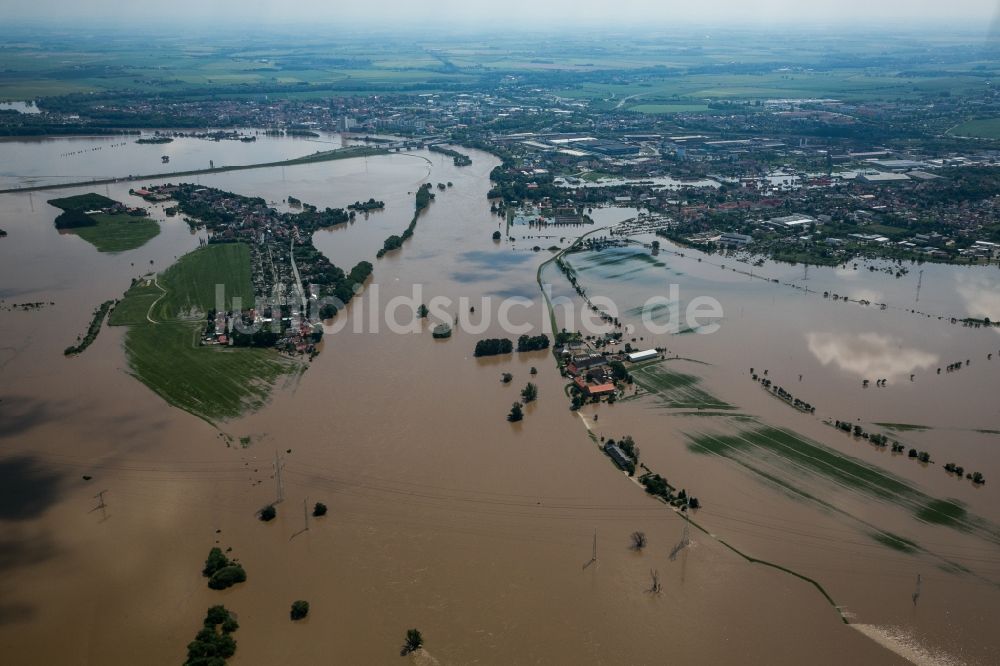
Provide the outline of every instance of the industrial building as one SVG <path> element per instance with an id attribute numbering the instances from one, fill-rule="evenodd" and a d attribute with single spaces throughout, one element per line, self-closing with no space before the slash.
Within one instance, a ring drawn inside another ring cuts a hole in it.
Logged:
<path id="1" fill-rule="evenodd" d="M 615 463 L 619 467 L 624 470 L 629 470 L 632 466 L 631 462 L 621 449 L 615 444 L 608 443 L 604 446 L 604 450 L 607 454 Z"/>
<path id="2" fill-rule="evenodd" d="M 586 143 L 584 148 L 588 151 L 614 157 L 634 155 L 640 152 L 640 148 L 638 146 L 626 144 L 618 141 L 602 140 Z"/>
<path id="3" fill-rule="evenodd" d="M 885 183 L 911 180 L 908 175 L 902 173 L 886 172 L 876 172 L 872 173 L 864 173 L 859 176 L 859 179 L 868 183 Z"/>
<path id="4" fill-rule="evenodd" d="M 771 226 L 779 228 L 792 228 L 804 226 L 816 222 L 816 219 L 808 215 L 796 214 L 778 217 L 769 219 L 766 223 Z"/>
<path id="5" fill-rule="evenodd" d="M 724 232 L 719 238 L 719 242 L 724 245 L 737 246 L 747 245 L 754 239 L 749 235 L 730 232 Z"/>

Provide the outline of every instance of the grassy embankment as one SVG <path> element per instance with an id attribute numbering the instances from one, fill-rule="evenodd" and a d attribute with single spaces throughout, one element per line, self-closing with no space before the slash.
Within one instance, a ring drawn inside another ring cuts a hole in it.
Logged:
<path id="1" fill-rule="evenodd" d="M 242 244 L 208 245 L 186 255 L 153 281 L 141 280 L 128 291 L 125 298 L 113 312 L 109 324 L 130 326 L 125 338 L 125 350 L 133 375 L 168 402 L 211 423 L 232 418 L 261 407 L 280 378 L 295 371 L 300 365 L 272 350 L 200 346 L 199 341 L 204 325 L 204 313 L 215 307 L 215 289 L 217 284 L 225 285 L 226 308 L 230 307 L 233 297 L 240 298 L 244 308 L 253 302 L 250 269 L 249 248 Z"/>
<path id="2" fill-rule="evenodd" d="M 125 214 L 111 214 L 97 213 L 83 216 L 84 211 L 103 208 L 113 205 L 115 201 L 95 193 L 86 194 L 48 200 L 49 204 L 64 211 L 56 220 L 57 228 L 66 214 L 76 214 L 71 226 L 61 227 L 59 231 L 75 234 L 91 244 L 100 252 L 120 252 L 135 249 L 142 246 L 158 234 L 160 230 L 157 222 L 146 217 L 138 217 Z"/>

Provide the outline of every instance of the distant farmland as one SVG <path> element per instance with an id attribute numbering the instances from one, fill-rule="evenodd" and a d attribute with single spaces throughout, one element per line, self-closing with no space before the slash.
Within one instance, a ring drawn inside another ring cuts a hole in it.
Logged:
<path id="1" fill-rule="evenodd" d="M 956 126 L 949 130 L 949 134 L 957 136 L 967 136 L 991 139 L 1000 139 L 1000 118 L 992 118 L 990 119 L 981 119 L 971 120 Z"/>

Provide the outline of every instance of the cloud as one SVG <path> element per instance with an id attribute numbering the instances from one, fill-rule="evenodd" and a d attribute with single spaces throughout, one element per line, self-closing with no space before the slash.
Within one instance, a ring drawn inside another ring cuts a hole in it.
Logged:
<path id="1" fill-rule="evenodd" d="M 956 291 L 962 299 L 969 317 L 978 318 L 988 317 L 993 321 L 1000 321 L 1000 292 L 997 288 L 995 280 L 991 280 L 983 275 L 969 274 L 965 272 L 956 272 Z M 999 334 L 1000 329 L 995 329 Z"/>
<path id="2" fill-rule="evenodd" d="M 937 364 L 939 356 L 914 348 L 904 347 L 901 339 L 872 332 L 857 335 L 816 332 L 810 332 L 806 334 L 809 351 L 825 366 L 834 364 L 841 370 L 862 378 L 873 380 L 883 378 L 891 380 L 901 377 L 907 377 L 918 370 L 930 368 Z"/>

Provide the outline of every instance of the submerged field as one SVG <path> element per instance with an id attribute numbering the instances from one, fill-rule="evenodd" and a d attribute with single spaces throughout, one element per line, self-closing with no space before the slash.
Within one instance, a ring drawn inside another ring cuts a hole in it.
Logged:
<path id="1" fill-rule="evenodd" d="M 704 410 L 730 410 L 734 407 L 699 387 L 700 379 L 695 376 L 667 368 L 661 363 L 654 362 L 633 369 L 631 373 L 636 383 L 645 390 L 655 395 L 658 400 L 669 408 Z"/>
<path id="2" fill-rule="evenodd" d="M 272 389 L 281 378 L 295 371 L 298 364 L 269 349 L 209 347 L 199 345 L 205 313 L 216 307 L 216 285 L 223 285 L 225 307 L 230 307 L 235 296 L 245 306 L 253 302 L 248 248 L 242 244 L 220 244 L 206 246 L 186 255 L 157 278 L 139 280 L 127 293 L 110 318 L 110 324 L 130 326 L 125 338 L 126 353 L 133 375 L 170 404 L 211 422 L 234 418 L 247 411 L 258 409 L 266 402 Z"/>
<path id="3" fill-rule="evenodd" d="M 950 528 L 992 544 L 1000 544 L 1000 527 L 970 513 L 964 504 L 958 500 L 933 497 L 903 478 L 856 458 L 844 454 L 792 431 L 751 422 L 731 432 L 701 432 L 688 434 L 688 448 L 692 453 L 718 456 L 732 461 L 765 483 L 773 486 L 797 500 L 810 502 L 859 522 L 870 537 L 892 549 L 908 553 L 922 552 L 939 558 L 942 566 L 954 571 L 969 571 L 965 567 L 914 542 L 881 529 L 878 512 L 867 511 L 863 516 L 853 514 L 837 496 L 845 492 L 871 503 L 902 509 L 919 522 Z"/>

